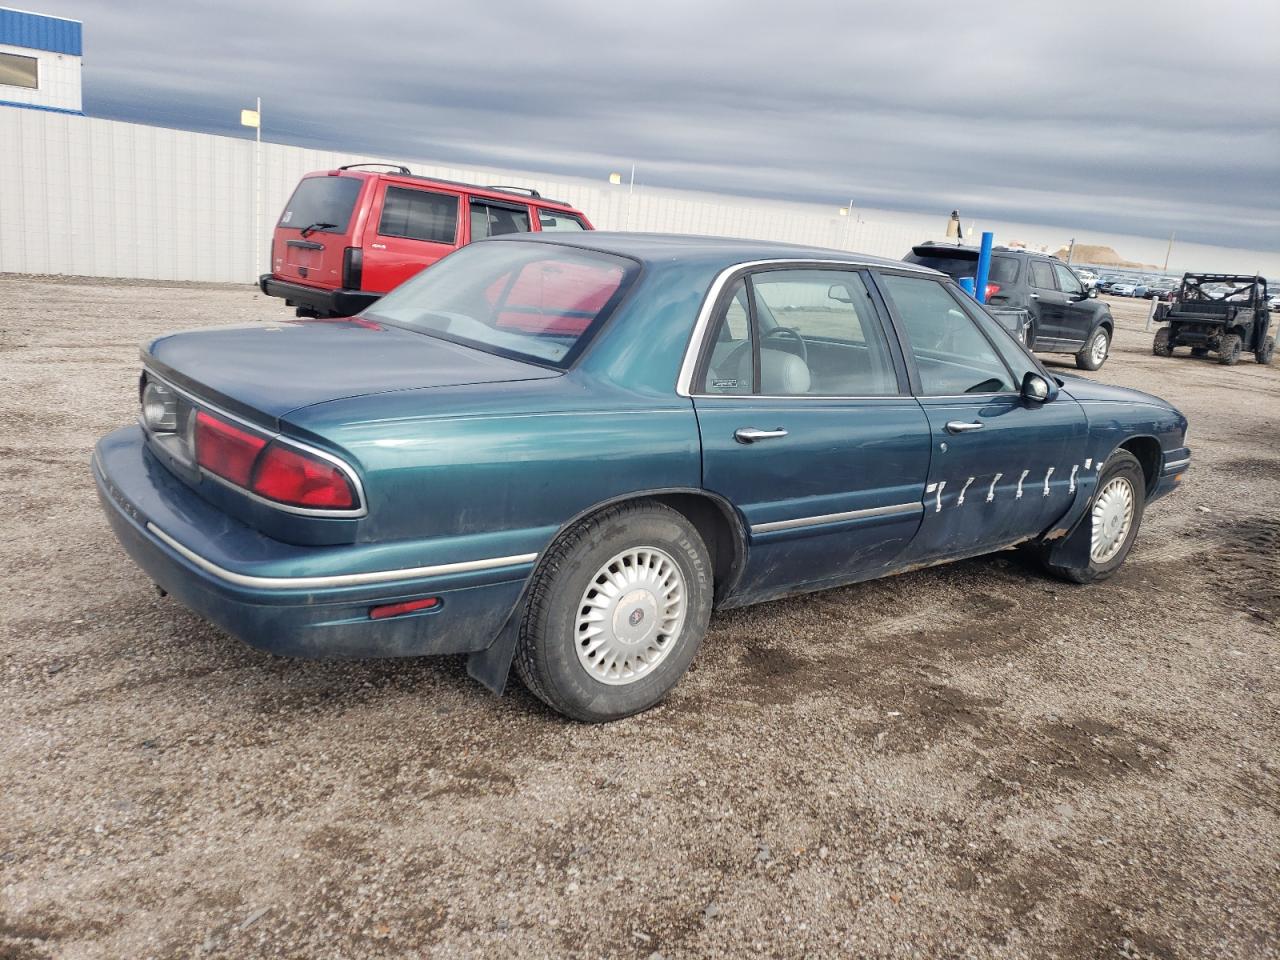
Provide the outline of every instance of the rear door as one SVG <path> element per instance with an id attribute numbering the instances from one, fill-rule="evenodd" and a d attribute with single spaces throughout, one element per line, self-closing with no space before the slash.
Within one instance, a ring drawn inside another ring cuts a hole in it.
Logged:
<path id="1" fill-rule="evenodd" d="M 750 561 L 738 587 L 744 597 L 757 600 L 789 592 L 877 575 L 902 553 L 918 528 L 930 452 L 927 420 L 908 390 L 903 359 L 894 339 L 887 336 L 864 274 L 852 266 L 766 267 L 727 283 L 717 305 L 691 391 L 703 444 L 703 485 L 737 505 L 749 526 Z"/>
<path id="2" fill-rule="evenodd" d="M 370 216 L 370 228 L 366 229 L 363 256 L 362 289 L 377 293 L 386 293 L 449 253 L 458 246 L 461 194 L 435 188 L 426 188 L 382 179 L 378 186 Z"/>
<path id="3" fill-rule="evenodd" d="M 327 289 L 341 288 L 344 251 L 360 228 L 361 197 L 372 180 L 361 176 L 321 174 L 302 178 L 278 220 L 272 244 L 272 273 L 280 279 Z"/>
<path id="4" fill-rule="evenodd" d="M 1066 297 L 1058 289 L 1051 262 L 1042 258 L 1030 258 L 1027 265 L 1033 319 L 1035 323 L 1035 337 L 1034 344 L 1036 349 L 1056 349 L 1061 346 L 1066 330 Z"/>

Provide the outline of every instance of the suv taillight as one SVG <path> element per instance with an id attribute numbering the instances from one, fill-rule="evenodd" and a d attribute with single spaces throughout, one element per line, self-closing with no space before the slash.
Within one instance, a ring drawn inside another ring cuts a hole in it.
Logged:
<path id="1" fill-rule="evenodd" d="M 342 285 L 345 290 L 361 290 L 362 274 L 362 249 L 355 247 L 345 247 L 342 270 Z"/>
<path id="2" fill-rule="evenodd" d="M 998 294 L 1001 288 L 999 284 L 990 282 L 985 286 L 984 302 L 989 302 L 994 295 Z"/>
<path id="3" fill-rule="evenodd" d="M 356 494 L 351 481 L 343 470 L 332 462 L 257 435 L 200 410 L 196 415 L 195 432 L 196 460 L 200 467 L 260 496 L 285 505 L 315 509 L 351 510 L 357 506 Z"/>

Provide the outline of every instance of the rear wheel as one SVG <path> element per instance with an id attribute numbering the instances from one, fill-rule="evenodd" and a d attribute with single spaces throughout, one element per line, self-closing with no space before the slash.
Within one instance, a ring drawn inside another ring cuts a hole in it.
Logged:
<path id="1" fill-rule="evenodd" d="M 1266 337 L 1261 350 L 1255 352 L 1255 360 L 1260 364 L 1268 365 L 1272 362 L 1275 346 L 1275 337 Z"/>
<path id="2" fill-rule="evenodd" d="M 1090 525 L 1091 542 L 1088 562 L 1082 566 L 1045 563 L 1047 570 L 1056 576 L 1078 583 L 1088 583 L 1108 578 L 1123 564 L 1136 537 L 1142 518 L 1145 499 L 1145 477 L 1140 463 L 1134 455 L 1124 450 L 1117 450 L 1108 460 L 1102 469 L 1087 521 Z"/>
<path id="3" fill-rule="evenodd" d="M 1077 368 L 1092 371 L 1099 370 L 1107 358 L 1109 350 L 1110 336 L 1105 328 L 1099 327 L 1094 333 L 1081 351 L 1075 357 Z"/>
<path id="4" fill-rule="evenodd" d="M 526 687 L 549 706 L 578 721 L 600 722 L 618 719 L 649 709 L 663 699 L 680 679 L 699 649 L 709 621 L 713 592 L 709 554 L 696 529 L 678 512 L 655 501 L 638 501 L 609 508 L 575 525 L 547 552 L 534 578 L 517 648 L 515 666 Z"/>
<path id="5" fill-rule="evenodd" d="M 1233 334 L 1227 334 L 1222 337 L 1218 349 L 1218 360 L 1220 364 L 1229 365 L 1236 365 L 1240 358 L 1242 347 L 1242 341 L 1239 335 Z"/>
<path id="6" fill-rule="evenodd" d="M 1153 343 L 1153 352 L 1156 356 L 1167 357 L 1172 356 L 1173 349 L 1171 343 L 1171 332 L 1169 326 L 1163 326 L 1157 330 Z"/>

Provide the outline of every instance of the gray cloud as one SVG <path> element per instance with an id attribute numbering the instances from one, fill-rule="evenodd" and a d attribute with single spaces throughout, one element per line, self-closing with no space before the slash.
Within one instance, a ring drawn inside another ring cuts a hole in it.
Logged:
<path id="1" fill-rule="evenodd" d="M 1031 221 L 1075 229 L 1158 236 L 1175 229 L 1185 240 L 1269 250 L 1280 248 L 1280 70 L 1275 55 L 1280 6 L 1239 1 L 1208 7 L 1193 0 L 1107 4 L 892 2 L 762 4 L 750 2 L 602 4 L 578 0 L 447 5 L 390 0 L 364 6 L 333 0 L 269 4 L 239 0 L 181 8 L 171 2 L 26 1 L 25 6 L 86 21 L 85 107 L 91 114 L 233 133 L 239 107 L 262 94 L 268 139 L 363 152 L 515 166 L 595 177 L 635 161 L 650 185 L 751 193 L 764 196 L 934 212 L 960 207 L 968 218 Z"/>

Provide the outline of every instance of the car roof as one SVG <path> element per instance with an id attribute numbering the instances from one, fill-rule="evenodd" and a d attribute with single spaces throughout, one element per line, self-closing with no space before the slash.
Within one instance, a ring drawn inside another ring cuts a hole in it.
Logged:
<path id="1" fill-rule="evenodd" d="M 487 186 L 470 183 L 395 171 L 378 171 L 337 168 L 338 169 L 316 171 L 306 174 L 303 178 L 327 176 L 357 177 L 363 179 L 381 179 L 414 187 L 439 186 L 454 190 L 463 190 L 472 195 L 512 202 L 522 202 L 541 207 L 559 208 L 567 212 L 578 213 L 577 209 L 567 202 L 546 197 L 519 188 L 496 186 Z"/>
<path id="2" fill-rule="evenodd" d="M 913 246 L 912 253 L 918 256 L 923 256 L 936 254 L 945 256 L 948 251 L 960 251 L 976 254 L 980 252 L 980 246 L 926 241 Z M 1001 245 L 992 246 L 992 252 L 1004 255 L 1035 257 L 1063 262 L 1058 258 L 1050 254 L 1018 248 L 1013 248 Z"/>
<path id="3" fill-rule="evenodd" d="M 945 276 L 930 268 L 897 260 L 841 250 L 771 241 L 673 234 L 592 231 L 581 233 L 519 233 L 490 238 L 480 242 L 535 242 L 556 244 L 626 256 L 647 265 L 658 265 L 676 260 L 686 263 L 695 262 L 726 267 L 754 261 L 824 261 L 870 267 L 880 267 Z"/>

